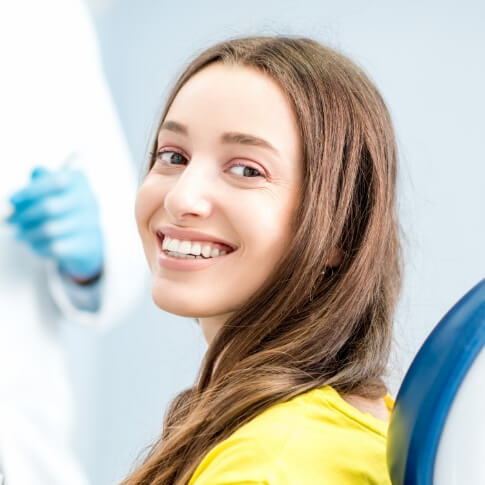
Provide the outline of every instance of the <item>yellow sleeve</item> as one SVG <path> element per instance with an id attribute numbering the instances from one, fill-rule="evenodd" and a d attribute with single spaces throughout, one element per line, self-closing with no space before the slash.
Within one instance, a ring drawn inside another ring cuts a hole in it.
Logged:
<path id="1" fill-rule="evenodd" d="M 270 459 L 261 447 L 255 442 L 244 437 L 232 437 L 227 440 L 219 444 L 206 455 L 196 470 L 188 485 L 276 485 L 277 482 L 268 481 L 268 467 L 270 464 Z"/>
<path id="2" fill-rule="evenodd" d="M 209 482 L 206 481 L 202 482 L 197 481 L 192 483 L 194 483 L 194 485 L 199 485 L 203 483 L 205 485 L 257 485 L 268 485 L 267 482 L 242 481 L 234 482 L 219 482 L 221 481 L 213 482 L 215 481 Z"/>

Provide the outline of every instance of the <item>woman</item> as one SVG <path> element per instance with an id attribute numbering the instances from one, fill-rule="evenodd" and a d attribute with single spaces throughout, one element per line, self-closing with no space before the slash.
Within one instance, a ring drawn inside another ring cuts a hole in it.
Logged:
<path id="1" fill-rule="evenodd" d="M 391 343 L 392 316 L 400 284 L 399 243 L 395 208 L 396 152 L 391 120 L 381 97 L 366 76 L 347 59 L 309 39 L 260 37 L 233 40 L 211 47 L 191 63 L 175 85 L 161 119 L 148 172 L 137 197 L 136 212 L 138 227 L 153 276 L 152 297 L 160 308 L 179 315 L 197 318 L 209 346 L 196 384 L 175 399 L 167 415 L 162 436 L 141 465 L 123 484 L 297 484 L 390 483 L 385 465 L 386 423 L 392 403 L 383 381 Z"/>

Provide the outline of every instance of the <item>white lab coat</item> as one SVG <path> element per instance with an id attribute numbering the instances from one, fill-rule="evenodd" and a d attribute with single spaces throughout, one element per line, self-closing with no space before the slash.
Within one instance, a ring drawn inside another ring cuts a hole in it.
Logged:
<path id="1" fill-rule="evenodd" d="M 56 269 L 35 256 L 28 247 L 15 241 L 11 229 L 0 221 L 0 458 L 8 485 L 86 485 L 86 480 L 71 451 L 72 401 L 63 348 L 59 340 L 59 328 L 63 325 L 84 324 L 98 328 L 110 326 L 126 313 L 141 289 L 145 265 L 135 227 L 133 211 L 136 178 L 101 68 L 93 29 L 83 3 L 72 0 L 13 0 L 0 2 L 0 202 L 28 183 L 31 168 L 38 163 L 56 169 L 73 150 L 79 154 L 81 167 L 87 175 L 100 204 L 106 254 L 104 277 L 100 283 L 101 309 L 95 314 L 82 311 L 74 306 Z"/>

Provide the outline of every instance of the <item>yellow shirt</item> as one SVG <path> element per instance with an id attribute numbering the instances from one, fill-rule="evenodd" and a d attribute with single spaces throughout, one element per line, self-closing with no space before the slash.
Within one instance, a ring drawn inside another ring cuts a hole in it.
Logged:
<path id="1" fill-rule="evenodd" d="M 287 402 L 274 405 L 237 430 L 227 439 L 214 447 L 204 458 L 192 476 L 189 485 L 361 485 L 391 485 L 386 464 L 387 423 L 367 413 L 361 412 L 347 402 L 329 385 L 300 395 Z M 391 396 L 386 396 L 385 401 L 390 413 L 393 405 Z"/>

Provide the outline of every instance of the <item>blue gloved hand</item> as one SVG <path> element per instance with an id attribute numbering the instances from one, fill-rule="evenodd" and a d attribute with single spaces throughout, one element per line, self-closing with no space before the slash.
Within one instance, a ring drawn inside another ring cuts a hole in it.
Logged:
<path id="1" fill-rule="evenodd" d="M 84 282 L 97 277 L 102 271 L 104 259 L 104 247 L 97 201 L 83 172 L 66 169 L 51 171 L 38 166 L 32 171 L 30 184 L 10 197 L 10 201 L 14 208 L 14 213 L 8 218 L 7 222 L 18 226 L 17 238 L 28 243 L 35 253 L 44 258 L 49 258 L 57 262 L 60 270 L 77 281 Z"/>

